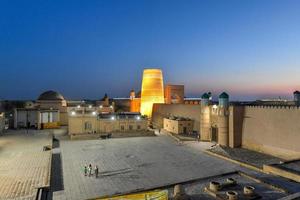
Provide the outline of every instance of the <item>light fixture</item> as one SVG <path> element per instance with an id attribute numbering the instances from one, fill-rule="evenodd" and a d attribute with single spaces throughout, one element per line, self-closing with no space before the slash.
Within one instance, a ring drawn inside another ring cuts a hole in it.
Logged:
<path id="1" fill-rule="evenodd" d="M 113 116 L 112 115 L 111 120 L 115 120 L 115 117 Z"/>
<path id="2" fill-rule="evenodd" d="M 213 109 L 217 109 L 218 106 L 217 105 L 213 105 Z"/>
<path id="3" fill-rule="evenodd" d="M 92 105 L 89 105 L 89 108 L 92 108 Z"/>
<path id="4" fill-rule="evenodd" d="M 110 107 L 111 108 L 113 108 L 112 104 Z"/>
<path id="5" fill-rule="evenodd" d="M 100 105 L 99 108 L 102 108 L 104 106 Z"/>
<path id="6" fill-rule="evenodd" d="M 76 113 L 75 111 L 72 111 L 71 114 L 72 115 L 74 116 Z"/>
<path id="7" fill-rule="evenodd" d="M 82 106 L 78 105 L 77 104 L 77 108 L 80 108 Z"/>
<path id="8" fill-rule="evenodd" d="M 140 116 L 137 116 L 136 119 L 139 120 L 140 120 Z"/>
<path id="9" fill-rule="evenodd" d="M 96 112 L 94 111 L 93 110 L 92 115 L 96 115 Z"/>

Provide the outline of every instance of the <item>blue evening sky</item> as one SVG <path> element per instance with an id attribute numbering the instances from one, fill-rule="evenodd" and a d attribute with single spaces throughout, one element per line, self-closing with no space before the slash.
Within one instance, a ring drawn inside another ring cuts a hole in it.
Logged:
<path id="1" fill-rule="evenodd" d="M 198 97 L 207 90 L 217 94 L 226 90 L 232 98 L 242 100 L 281 96 L 291 98 L 293 90 L 300 89 L 300 0 L 180 0 L 82 0 L 78 1 L 48 0 L 30 1 L 0 0 L 0 99 L 36 99 L 41 92 L 50 89 L 59 91 L 68 99 L 100 99 L 106 91 L 110 97 L 127 97 L 131 89 L 140 90 L 143 68 L 157 67 L 163 70 L 165 83 L 184 84 L 186 96 Z"/>

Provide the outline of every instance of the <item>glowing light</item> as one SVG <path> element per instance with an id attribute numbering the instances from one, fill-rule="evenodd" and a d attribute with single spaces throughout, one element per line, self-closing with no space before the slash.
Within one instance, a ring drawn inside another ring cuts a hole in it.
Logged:
<path id="1" fill-rule="evenodd" d="M 77 108 L 80 108 L 82 106 L 78 105 L 77 104 Z"/>
<path id="2" fill-rule="evenodd" d="M 112 104 L 110 107 L 111 108 L 113 108 Z"/>
<path id="3" fill-rule="evenodd" d="M 77 112 L 73 111 L 72 110 L 71 115 L 75 116 L 73 115 L 76 115 L 76 113 Z"/>
<path id="4" fill-rule="evenodd" d="M 115 120 L 115 117 L 113 116 L 112 115 L 111 120 Z"/>
<path id="5" fill-rule="evenodd" d="M 92 105 L 89 105 L 89 108 L 92 108 Z"/>
<path id="6" fill-rule="evenodd" d="M 159 69 L 145 69 L 143 73 L 142 85 L 141 94 L 141 106 L 140 110 L 142 115 L 147 115 L 149 118 L 152 114 L 152 108 L 154 103 L 164 103 L 164 99 L 163 80 L 162 71 Z"/>
<path id="7" fill-rule="evenodd" d="M 218 106 L 217 105 L 213 105 L 213 109 L 216 109 Z"/>
<path id="8" fill-rule="evenodd" d="M 140 120 L 140 116 L 137 116 L 136 119 L 139 120 Z"/>
<path id="9" fill-rule="evenodd" d="M 96 112 L 94 111 L 93 110 L 92 115 L 96 115 Z"/>
<path id="10" fill-rule="evenodd" d="M 102 108 L 104 106 L 100 105 L 99 108 Z"/>

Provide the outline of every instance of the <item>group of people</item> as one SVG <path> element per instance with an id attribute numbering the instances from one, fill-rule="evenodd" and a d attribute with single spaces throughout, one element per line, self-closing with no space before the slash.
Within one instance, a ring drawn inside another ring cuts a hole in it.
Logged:
<path id="1" fill-rule="evenodd" d="M 93 175 L 92 171 L 93 171 L 92 165 L 90 163 L 87 167 L 87 165 L 84 166 L 84 175 L 87 176 L 92 176 Z M 94 168 L 94 174 L 97 179 L 98 177 L 99 170 L 97 164 Z"/>

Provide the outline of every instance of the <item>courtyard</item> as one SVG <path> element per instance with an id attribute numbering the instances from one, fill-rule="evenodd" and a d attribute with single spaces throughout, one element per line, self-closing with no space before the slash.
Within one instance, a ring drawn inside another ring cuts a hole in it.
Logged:
<path id="1" fill-rule="evenodd" d="M 211 147 L 213 143 L 192 141 L 184 142 L 178 142 L 168 135 L 162 134 L 155 136 L 84 140 L 70 140 L 66 134 L 66 130 L 32 130 L 28 132 L 24 130 L 11 130 L 0 137 L 0 199 L 13 199 L 28 200 L 35 199 L 40 189 L 47 188 L 40 192 L 39 199 L 58 200 L 79 199 L 92 199 L 123 194 L 127 194 L 160 188 L 166 188 L 171 191 L 174 185 L 179 183 L 187 185 L 189 191 L 195 191 L 189 183 L 199 179 L 201 188 L 210 179 L 235 173 L 239 171 L 247 172 L 263 180 L 293 193 L 300 191 L 299 185 L 291 182 L 286 179 L 260 173 L 247 169 L 228 161 L 210 155 L 204 152 Z M 99 169 L 99 177 L 84 175 L 84 165 L 97 165 Z M 52 150 L 44 147 L 52 146 Z"/>
<path id="2" fill-rule="evenodd" d="M 61 156 L 63 180 L 63 189 L 53 193 L 53 199 L 83 199 L 100 197 L 146 190 L 152 189 L 200 178 L 208 177 L 237 170 L 238 166 L 214 157 L 209 156 L 198 149 L 193 148 L 188 145 L 178 143 L 168 136 L 163 135 L 155 137 L 145 137 L 123 138 L 103 140 L 92 140 L 72 141 L 65 139 L 61 139 L 59 147 Z M 84 176 L 83 166 L 90 164 L 99 166 L 99 178 Z"/>

